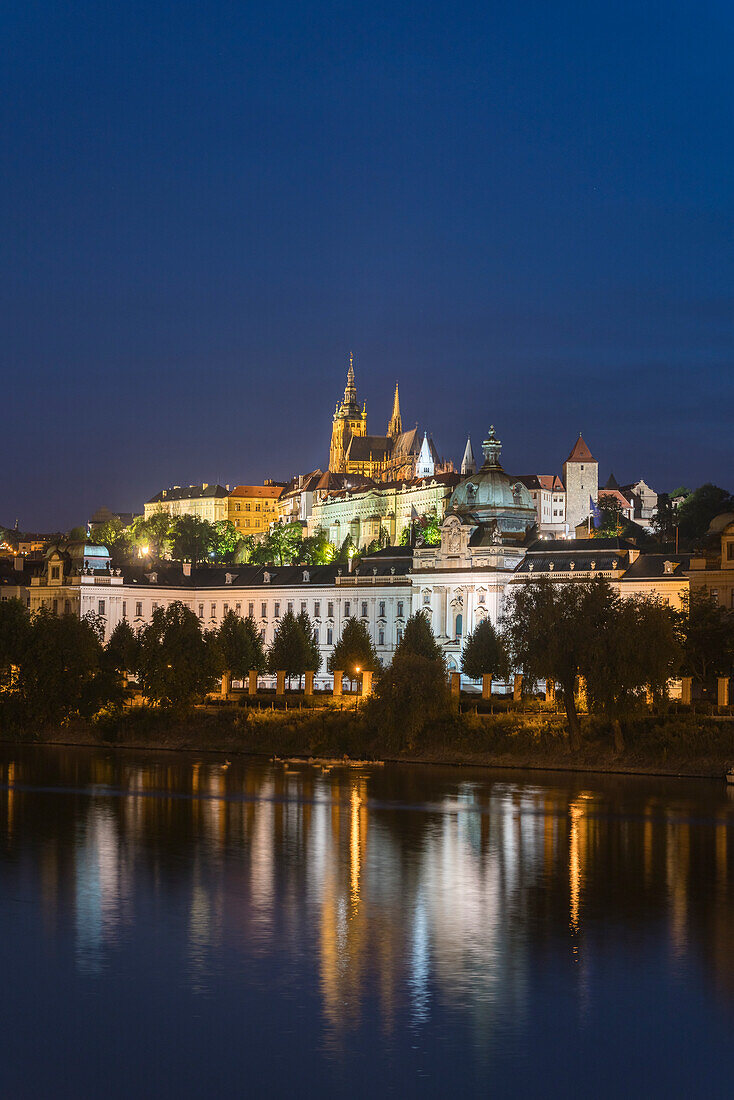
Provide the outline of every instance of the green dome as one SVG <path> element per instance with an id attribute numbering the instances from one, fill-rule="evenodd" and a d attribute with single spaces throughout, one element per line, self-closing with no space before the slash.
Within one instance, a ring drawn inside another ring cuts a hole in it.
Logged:
<path id="1" fill-rule="evenodd" d="M 475 473 L 465 478 L 455 489 L 449 504 L 450 511 L 473 518 L 480 524 L 494 524 L 503 533 L 524 533 L 536 523 L 536 510 L 529 490 L 520 482 L 512 479 L 506 474 L 499 461 L 501 445 L 492 426 L 483 445 L 485 460 L 481 468 Z"/>

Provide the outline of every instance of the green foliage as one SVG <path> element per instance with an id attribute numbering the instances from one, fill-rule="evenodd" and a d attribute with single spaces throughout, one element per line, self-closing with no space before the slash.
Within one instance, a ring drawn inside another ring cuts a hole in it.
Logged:
<path id="1" fill-rule="evenodd" d="M 27 643 L 21 657 L 18 689 L 28 716 L 47 721 L 60 721 L 77 714 L 88 716 L 119 692 L 114 680 L 101 665 L 102 648 L 91 624 L 72 615 L 57 616 L 44 609 L 32 615 Z"/>
<path id="2" fill-rule="evenodd" d="M 244 680 L 252 669 L 262 673 L 266 666 L 266 659 L 263 645 L 257 625 L 252 617 L 242 618 L 230 609 L 224 617 L 216 635 L 216 643 L 215 656 L 218 673 L 229 671 L 234 679 Z"/>
<path id="3" fill-rule="evenodd" d="M 297 561 L 302 540 L 302 525 L 297 522 L 284 523 L 280 521 L 272 526 L 262 542 L 255 546 L 251 560 L 266 564 L 270 563 L 282 566 Z"/>
<path id="4" fill-rule="evenodd" d="M 82 525 L 77 525 L 70 530 L 68 534 L 68 539 L 71 541 L 84 541 L 87 537 L 87 528 Z"/>
<path id="5" fill-rule="evenodd" d="M 106 658 L 112 668 L 121 674 L 137 671 L 140 648 L 139 639 L 127 620 L 121 620 L 114 629 L 106 646 Z"/>
<path id="6" fill-rule="evenodd" d="M 366 626 L 352 615 L 344 624 L 341 636 L 336 643 L 328 659 L 327 668 L 331 674 L 336 670 L 344 671 L 351 682 L 357 677 L 356 670 L 377 672 L 382 667 Z"/>
<path id="7" fill-rule="evenodd" d="M 147 550 L 147 554 L 155 559 L 160 559 L 166 555 L 171 531 L 171 518 L 165 510 L 161 509 L 151 514 L 148 518 L 140 517 L 135 519 L 129 530 L 132 543 L 134 547 L 143 552 Z"/>
<path id="8" fill-rule="evenodd" d="M 340 547 L 336 556 L 335 561 L 341 564 L 348 564 L 349 560 L 357 555 L 357 549 L 352 538 L 351 534 L 347 534 Z"/>
<path id="9" fill-rule="evenodd" d="M 0 602 L 0 681 L 7 679 L 11 666 L 19 665 L 25 652 L 28 643 L 30 632 L 30 619 L 27 609 L 18 598 Z"/>
<path id="10" fill-rule="evenodd" d="M 151 623 L 140 632 L 139 676 L 143 693 L 150 700 L 161 706 L 185 710 L 195 699 L 213 688 L 215 680 L 215 654 L 202 634 L 198 618 L 188 607 L 177 601 L 165 608 L 158 608 L 153 612 Z"/>
<path id="11" fill-rule="evenodd" d="M 310 565 L 319 565 L 328 564 L 334 560 L 336 555 L 336 549 L 328 539 L 327 534 L 323 529 L 319 528 L 313 535 L 303 540 L 297 553 L 298 561 Z"/>
<path id="12" fill-rule="evenodd" d="M 322 657 L 316 634 L 316 629 L 311 620 L 307 612 L 304 610 L 299 613 L 296 620 L 303 634 L 306 643 L 307 651 L 307 658 L 306 671 L 312 671 L 316 673 L 320 670 L 322 662 Z"/>
<path id="13" fill-rule="evenodd" d="M 232 558 L 233 563 L 238 564 L 248 563 L 253 560 L 253 555 L 257 544 L 253 535 L 248 535 L 240 537 L 235 548 Z"/>
<path id="14" fill-rule="evenodd" d="M 169 536 L 171 555 L 174 560 L 191 562 L 193 566 L 209 559 L 215 542 L 216 534 L 213 524 L 195 515 L 185 514 L 176 518 L 171 524 Z"/>
<path id="15" fill-rule="evenodd" d="M 376 685 L 375 694 L 368 707 L 368 719 L 388 746 L 398 751 L 415 749 L 433 725 L 448 720 L 451 715 L 451 700 L 444 663 L 412 652 L 396 653 L 391 664 L 381 675 Z"/>
<path id="16" fill-rule="evenodd" d="M 420 611 L 413 614 L 406 623 L 403 635 L 395 650 L 395 657 L 408 655 L 417 656 L 434 661 L 443 662 L 442 650 L 436 641 L 430 624 L 425 614 Z"/>
<path id="17" fill-rule="evenodd" d="M 131 530 L 125 527 L 118 517 L 113 516 L 109 521 L 91 525 L 91 531 L 92 537 L 97 544 L 103 545 L 108 549 L 113 566 L 120 567 L 129 561 L 132 550 L 132 539 Z"/>
<path id="18" fill-rule="evenodd" d="M 437 513 L 433 510 L 411 522 L 401 533 L 400 546 L 432 546 L 440 544 L 440 524 Z"/>
<path id="19" fill-rule="evenodd" d="M 711 521 L 718 515 L 726 511 L 734 510 L 734 498 L 725 490 L 710 483 L 706 483 L 695 490 L 677 508 L 676 518 L 681 538 L 691 542 L 699 541 L 707 532 Z"/>
<path id="20" fill-rule="evenodd" d="M 601 517 L 601 526 L 597 529 L 592 522 L 591 529 L 592 538 L 606 538 L 620 536 L 627 525 L 628 521 L 618 500 L 605 495 L 600 495 L 597 504 Z"/>
<path id="21" fill-rule="evenodd" d="M 478 680 L 487 674 L 503 678 L 507 675 L 507 657 L 501 637 L 496 632 L 490 619 L 486 618 L 478 624 L 474 632 L 467 637 L 462 656 L 462 672 L 471 679 Z"/>
<path id="22" fill-rule="evenodd" d="M 294 676 L 301 677 L 305 671 L 308 671 L 313 660 L 313 656 L 310 645 L 303 628 L 294 615 L 292 611 L 288 611 L 281 620 L 268 653 L 267 668 L 273 675 L 279 671 L 284 671 L 289 680 Z"/>
<path id="23" fill-rule="evenodd" d="M 713 595 L 705 588 L 691 590 L 685 600 L 680 619 L 680 628 L 683 635 L 683 673 L 695 678 L 698 682 L 703 683 L 713 676 L 731 675 L 734 670 L 734 612 L 721 606 Z"/>
<path id="24" fill-rule="evenodd" d="M 232 562 L 240 540 L 238 531 L 230 519 L 216 521 L 212 526 L 212 533 L 211 548 L 215 560 L 219 562 Z"/>

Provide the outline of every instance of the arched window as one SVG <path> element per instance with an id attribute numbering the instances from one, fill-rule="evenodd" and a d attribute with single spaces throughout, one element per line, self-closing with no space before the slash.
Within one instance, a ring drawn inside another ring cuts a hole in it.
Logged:
<path id="1" fill-rule="evenodd" d="M 463 617 L 461 613 L 456 615 L 455 635 L 457 638 L 461 638 L 463 631 Z"/>

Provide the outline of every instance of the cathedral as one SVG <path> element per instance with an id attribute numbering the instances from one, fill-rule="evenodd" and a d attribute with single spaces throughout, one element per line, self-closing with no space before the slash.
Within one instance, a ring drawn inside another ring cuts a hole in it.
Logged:
<path id="1" fill-rule="evenodd" d="M 390 482 L 432 476 L 436 473 L 453 472 L 453 463 L 440 460 L 432 441 L 425 434 L 422 440 L 417 427 L 403 432 L 397 382 L 395 388 L 392 412 L 385 435 L 368 435 L 366 404 L 360 406 L 357 397 L 352 354 L 350 360 L 343 400 L 337 404 L 334 415 L 328 468 L 330 472 L 362 475 L 375 481 Z"/>

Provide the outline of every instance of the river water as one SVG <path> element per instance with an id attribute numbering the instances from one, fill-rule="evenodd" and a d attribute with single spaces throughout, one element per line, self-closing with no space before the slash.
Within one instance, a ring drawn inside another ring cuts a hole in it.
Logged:
<path id="1" fill-rule="evenodd" d="M 319 769 L 192 755 L 0 746 L 0 1077 L 3 1097 L 476 1095 L 729 1096 L 734 1090 L 734 803 L 723 783 L 409 766 Z"/>

